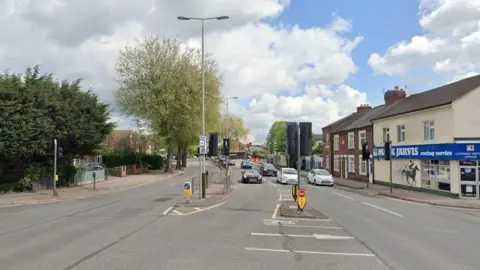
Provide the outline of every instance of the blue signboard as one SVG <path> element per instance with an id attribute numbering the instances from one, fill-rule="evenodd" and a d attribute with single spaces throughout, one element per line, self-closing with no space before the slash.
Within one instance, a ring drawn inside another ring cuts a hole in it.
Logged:
<path id="1" fill-rule="evenodd" d="M 410 145 L 392 146 L 392 151 L 391 155 L 392 159 L 408 159 L 431 160 L 480 160 L 480 143 L 467 144 L 455 143 L 448 143 L 446 144 L 434 144 Z M 384 146 L 380 147 L 374 147 L 373 152 L 373 157 L 376 159 L 384 159 Z"/>
<path id="2" fill-rule="evenodd" d="M 189 190 L 191 186 L 190 187 L 190 183 L 185 183 L 184 185 L 184 189 L 187 190 Z"/>

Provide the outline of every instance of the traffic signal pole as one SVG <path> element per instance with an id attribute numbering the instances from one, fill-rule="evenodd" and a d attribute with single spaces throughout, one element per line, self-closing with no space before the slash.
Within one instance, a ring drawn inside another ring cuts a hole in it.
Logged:
<path id="1" fill-rule="evenodd" d="M 300 191 L 301 187 L 301 177 L 300 179 L 301 173 L 300 174 L 301 167 L 301 162 L 300 139 L 301 141 L 300 134 L 300 127 L 301 126 L 297 125 L 297 139 L 296 143 L 297 149 L 297 170 L 298 188 Z"/>
<path id="2" fill-rule="evenodd" d="M 57 196 L 56 186 L 57 176 L 57 149 L 58 151 L 57 141 L 58 140 L 54 139 L 54 149 L 53 174 L 53 183 L 52 187 L 53 191 L 53 196 Z"/>

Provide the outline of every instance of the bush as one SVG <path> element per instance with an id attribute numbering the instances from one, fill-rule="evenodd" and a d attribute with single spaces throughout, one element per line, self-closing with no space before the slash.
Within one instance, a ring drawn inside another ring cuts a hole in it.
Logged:
<path id="1" fill-rule="evenodd" d="M 126 165 L 132 165 L 139 162 L 145 162 L 152 166 L 154 170 L 162 169 L 163 165 L 163 158 L 159 155 L 151 155 L 139 153 L 135 153 L 126 151 L 114 151 L 111 153 L 109 153 L 103 156 L 103 162 L 107 168 L 112 168 L 121 166 Z"/>

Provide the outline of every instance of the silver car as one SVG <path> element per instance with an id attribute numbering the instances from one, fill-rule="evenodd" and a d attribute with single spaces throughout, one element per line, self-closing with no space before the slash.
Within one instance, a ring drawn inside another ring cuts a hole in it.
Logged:
<path id="1" fill-rule="evenodd" d="M 243 173 L 242 178 L 242 183 L 262 183 L 262 177 L 258 171 L 254 169 L 248 169 Z"/>
<path id="2" fill-rule="evenodd" d="M 292 168 L 282 168 L 281 170 L 277 172 L 277 182 L 281 183 L 282 184 L 298 184 L 298 171 Z"/>

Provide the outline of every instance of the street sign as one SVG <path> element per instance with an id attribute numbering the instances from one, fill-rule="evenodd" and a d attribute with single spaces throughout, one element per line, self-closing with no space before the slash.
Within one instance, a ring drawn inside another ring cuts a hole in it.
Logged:
<path id="1" fill-rule="evenodd" d="M 202 155 L 206 155 L 206 145 L 200 145 L 199 150 L 199 154 Z"/>
<path id="2" fill-rule="evenodd" d="M 297 204 L 299 208 L 302 212 L 305 207 L 307 198 L 306 194 L 306 190 L 302 189 L 299 189 L 297 193 Z"/>
<path id="3" fill-rule="evenodd" d="M 191 194 L 191 183 L 187 181 L 188 182 L 184 182 L 184 196 L 187 201 L 190 200 Z"/>
<path id="4" fill-rule="evenodd" d="M 297 199 L 298 186 L 297 184 L 293 184 L 292 187 L 292 196 L 295 202 Z"/>
<path id="5" fill-rule="evenodd" d="M 206 146 L 207 142 L 207 140 L 206 136 L 200 136 L 199 139 L 199 145 L 202 146 Z"/>

